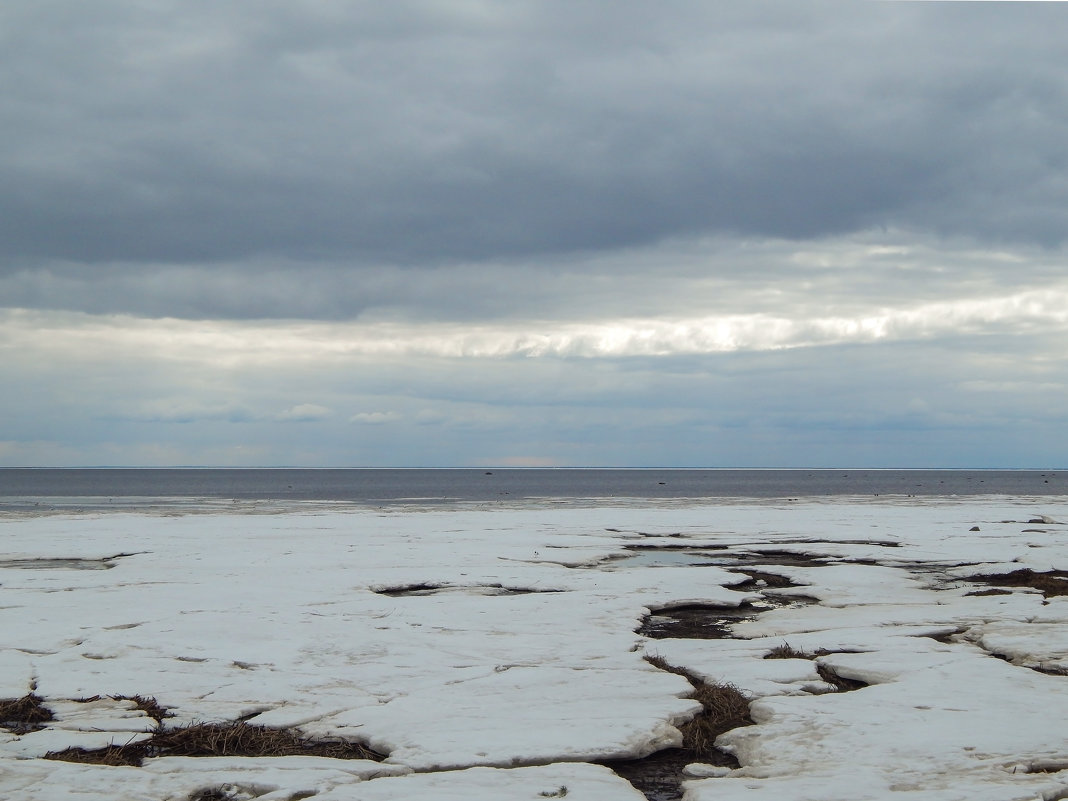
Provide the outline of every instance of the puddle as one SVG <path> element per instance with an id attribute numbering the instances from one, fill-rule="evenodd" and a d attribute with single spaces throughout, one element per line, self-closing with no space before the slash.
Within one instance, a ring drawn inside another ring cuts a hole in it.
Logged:
<path id="1" fill-rule="evenodd" d="M 683 794 L 681 783 L 683 779 L 683 768 L 696 761 L 692 753 L 685 749 L 674 748 L 660 751 L 642 759 L 629 760 L 607 761 L 600 763 L 609 767 L 643 793 L 648 801 L 681 801 Z M 724 760 L 723 767 L 739 767 L 736 759 L 721 751 Z"/>
<path id="2" fill-rule="evenodd" d="M 720 567 L 725 564 L 725 560 L 720 556 L 715 557 L 700 550 L 669 547 L 658 547 L 626 546 L 627 554 L 615 561 L 616 566 L 630 568 L 696 566 L 713 566 Z"/>

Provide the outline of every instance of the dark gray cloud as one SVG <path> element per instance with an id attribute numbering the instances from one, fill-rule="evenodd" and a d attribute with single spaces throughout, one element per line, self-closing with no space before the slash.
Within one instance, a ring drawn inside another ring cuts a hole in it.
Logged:
<path id="1" fill-rule="evenodd" d="M 872 312 L 883 306 L 907 307 L 950 299 L 990 298 L 1025 289 L 1057 285 L 1065 274 L 1060 252 L 1018 247 L 1011 254 L 959 243 L 955 245 L 896 232 L 877 233 L 801 243 L 783 240 L 750 241 L 725 238 L 666 241 L 652 247 L 499 261 L 425 265 L 421 268 L 393 265 L 358 267 L 342 261 L 265 258 L 223 263 L 86 263 L 65 261 L 0 274 L 0 295 L 10 307 L 61 309 L 195 319 L 250 319 L 273 318 L 449 321 L 494 323 L 510 319 L 533 321 L 595 321 L 622 317 L 671 318 L 758 313 L 795 318 Z"/>
<path id="2" fill-rule="evenodd" d="M 254 9 L 196 2 L 138 5 L 103 2 L 10 3 L 0 14 L 4 106 L 0 114 L 0 235 L 6 272 L 57 259 L 86 263 L 209 262 L 276 257 L 364 266 L 475 261 L 644 245 L 669 237 L 718 233 L 757 237 L 811 238 L 882 226 L 1053 246 L 1068 232 L 1065 13 L 1057 4 L 777 4 L 509 3 L 261 3 Z"/>
<path id="3" fill-rule="evenodd" d="M 407 0 L 341 3 L 270 0 L 255 3 L 16 0 L 0 7 L 0 384 L 20 389 L 0 395 L 0 464 L 471 464 L 1048 466 L 1065 451 L 1068 212 L 1068 11 L 1056 3 L 639 2 L 635 0 Z"/>

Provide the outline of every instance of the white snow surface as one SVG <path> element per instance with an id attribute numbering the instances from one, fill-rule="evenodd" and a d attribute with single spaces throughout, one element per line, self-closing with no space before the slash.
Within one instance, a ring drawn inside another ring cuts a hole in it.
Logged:
<path id="1" fill-rule="evenodd" d="M 0 798 L 16 801 L 185 801 L 208 789 L 234 801 L 544 799 L 623 801 L 644 797 L 597 760 L 644 756 L 682 742 L 678 726 L 700 711 L 685 678 L 656 668 L 643 658 L 655 654 L 707 681 L 732 682 L 750 696 L 754 725 L 727 732 L 718 743 L 741 761 L 738 769 L 690 767 L 684 786 L 687 801 L 750 799 L 992 801 L 1068 798 L 1068 600 L 1021 586 L 993 595 L 971 577 L 1026 568 L 1068 570 L 1068 498 L 925 499 L 881 497 L 765 502 L 525 504 L 377 510 L 318 504 L 225 513 L 213 508 L 81 514 L 0 515 L 0 700 L 36 693 L 56 717 L 40 730 L 19 734 L 0 727 Z M 157 757 L 138 767 L 104 767 L 42 758 L 70 746 L 92 749 L 149 737 L 156 723 L 127 698 L 152 697 L 173 714 L 164 725 L 237 720 L 294 730 L 305 737 L 358 740 L 389 756 L 384 762 L 313 757 Z M 733 624 L 731 639 L 652 639 L 636 632 L 649 612 L 690 604 L 734 606 L 756 603 L 750 619 Z M 792 578 L 796 587 L 745 586 L 740 569 Z M 834 692 L 820 668 L 870 685 L 851 692 Z M 765 654 L 784 643 L 819 657 L 765 660 Z"/>

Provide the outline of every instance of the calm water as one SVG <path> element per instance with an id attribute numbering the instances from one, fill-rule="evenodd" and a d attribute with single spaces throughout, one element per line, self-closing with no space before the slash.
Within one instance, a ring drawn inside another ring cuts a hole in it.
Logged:
<path id="1" fill-rule="evenodd" d="M 860 470 L 476 469 L 42 469 L 0 468 L 0 508 L 12 509 L 46 501 L 50 505 L 104 505 L 112 498 L 136 504 L 139 499 L 293 500 L 335 501 L 371 505 L 444 503 L 534 499 L 645 499 L 788 498 L 866 495 L 963 496 L 988 495 L 1035 496 L 1068 494 L 1068 471 Z"/>

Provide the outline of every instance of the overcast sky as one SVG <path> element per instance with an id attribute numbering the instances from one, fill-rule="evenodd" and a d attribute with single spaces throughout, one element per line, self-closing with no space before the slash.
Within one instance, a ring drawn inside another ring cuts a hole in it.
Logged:
<path id="1" fill-rule="evenodd" d="M 694 2 L 610 0 L 201 1 L 9 0 L 0 14 L 0 465 L 54 465 L 1066 467 L 1068 456 L 1068 5 L 1057 3 Z"/>

